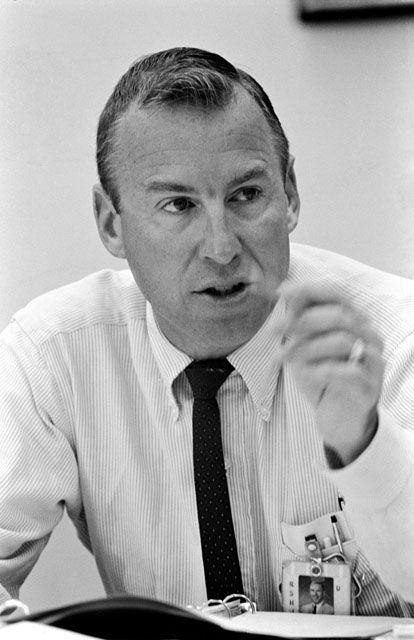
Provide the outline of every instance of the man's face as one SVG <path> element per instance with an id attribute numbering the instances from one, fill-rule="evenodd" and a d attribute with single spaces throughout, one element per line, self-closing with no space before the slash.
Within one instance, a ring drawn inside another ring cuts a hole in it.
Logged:
<path id="1" fill-rule="evenodd" d="M 159 326 L 169 340 L 181 350 L 198 359 L 226 355 L 250 339 L 265 321 L 277 300 L 277 288 L 287 274 L 289 261 L 289 233 L 297 225 L 298 201 L 292 168 L 286 183 L 268 123 L 253 99 L 245 91 L 240 91 L 237 100 L 225 109 L 206 112 L 190 108 L 139 110 L 134 106 L 125 115 L 118 131 L 119 150 L 116 176 L 121 202 L 120 218 L 125 255 L 138 286 L 152 305 Z"/>
<path id="2" fill-rule="evenodd" d="M 323 599 L 324 595 L 324 589 L 322 585 L 317 583 L 311 583 L 310 588 L 310 596 L 312 600 L 315 604 L 319 604 Z"/>

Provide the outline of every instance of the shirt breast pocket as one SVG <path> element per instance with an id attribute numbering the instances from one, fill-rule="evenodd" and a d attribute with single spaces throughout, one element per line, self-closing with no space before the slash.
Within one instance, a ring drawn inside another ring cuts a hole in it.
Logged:
<path id="1" fill-rule="evenodd" d="M 413 617 L 414 613 L 414 606 L 406 602 L 399 596 L 388 589 L 370 563 L 363 550 L 358 545 L 344 511 L 338 511 L 300 525 L 293 525 L 286 523 L 281 523 L 282 546 L 282 564 L 287 564 L 291 561 L 311 561 L 310 555 L 306 552 L 305 537 L 314 535 L 320 544 L 323 562 L 338 562 L 337 553 L 341 554 L 350 568 L 352 580 L 353 610 L 354 615 Z M 332 526 L 332 516 L 336 517 L 337 533 Z M 280 567 L 280 577 L 279 584 L 282 584 L 282 567 Z"/>

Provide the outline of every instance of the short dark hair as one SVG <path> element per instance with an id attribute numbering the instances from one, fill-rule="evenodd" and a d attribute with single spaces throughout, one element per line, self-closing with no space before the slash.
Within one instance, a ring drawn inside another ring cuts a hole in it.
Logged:
<path id="1" fill-rule="evenodd" d="M 152 106 L 188 106 L 201 109 L 223 108 L 233 101 L 236 87 L 243 87 L 254 99 L 262 111 L 273 133 L 281 162 L 282 170 L 286 175 L 289 157 L 289 143 L 269 98 L 261 86 L 254 78 L 244 71 L 235 67 L 220 55 L 196 48 L 180 47 L 159 52 L 139 58 L 121 78 L 115 87 L 102 112 L 98 122 L 96 159 L 100 182 L 116 209 L 120 209 L 120 197 L 115 180 L 115 168 L 113 160 L 116 147 L 116 134 L 118 125 L 122 116 L 133 102 L 139 108 L 148 108 Z"/>

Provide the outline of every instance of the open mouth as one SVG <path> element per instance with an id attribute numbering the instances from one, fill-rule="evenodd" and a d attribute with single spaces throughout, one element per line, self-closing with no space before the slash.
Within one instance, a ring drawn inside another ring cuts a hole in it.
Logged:
<path id="1" fill-rule="evenodd" d="M 226 298 L 237 295 L 245 290 L 247 285 L 241 282 L 229 287 L 208 287 L 199 293 L 205 294 L 213 298 Z"/>

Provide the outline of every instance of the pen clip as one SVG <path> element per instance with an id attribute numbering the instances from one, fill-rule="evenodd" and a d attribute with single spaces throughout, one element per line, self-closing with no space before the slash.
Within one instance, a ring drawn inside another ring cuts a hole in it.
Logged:
<path id="1" fill-rule="evenodd" d="M 318 562 L 322 562 L 322 550 L 320 545 L 315 535 L 311 534 L 312 535 L 305 536 L 305 549 L 307 553 L 313 561 Z"/>

